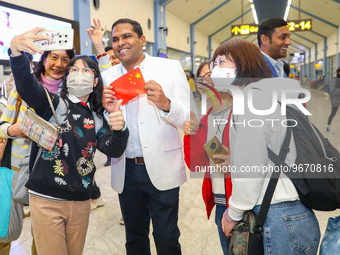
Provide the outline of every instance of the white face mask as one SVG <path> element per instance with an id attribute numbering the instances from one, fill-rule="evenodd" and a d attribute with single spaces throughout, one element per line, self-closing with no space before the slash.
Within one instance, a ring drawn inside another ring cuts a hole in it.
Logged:
<path id="1" fill-rule="evenodd" d="M 235 72 L 236 68 L 233 69 L 229 68 L 225 68 L 217 66 L 216 65 L 213 69 L 211 76 L 213 78 L 236 78 L 236 76 Z"/>
<path id="2" fill-rule="evenodd" d="M 69 74 L 67 80 L 66 85 L 68 89 L 69 93 L 79 98 L 86 96 L 93 92 L 93 84 L 94 78 L 91 74 L 91 76 L 86 76 L 80 71 L 77 73 L 73 74 Z"/>
<path id="3" fill-rule="evenodd" d="M 229 85 L 235 80 L 236 76 L 235 72 L 236 68 L 233 69 L 229 68 L 225 68 L 217 66 L 216 65 L 213 69 L 211 76 L 211 77 L 213 80 L 216 90 L 222 92 L 227 92 L 228 90 L 229 89 L 224 86 Z"/>

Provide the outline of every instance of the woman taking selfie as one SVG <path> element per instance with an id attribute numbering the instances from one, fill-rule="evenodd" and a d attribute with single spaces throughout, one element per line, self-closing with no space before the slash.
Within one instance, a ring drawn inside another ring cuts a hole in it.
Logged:
<path id="1" fill-rule="evenodd" d="M 111 157 L 119 157 L 125 149 L 128 136 L 128 130 L 124 129 L 125 123 L 119 108 L 121 102 L 117 104 L 116 111 L 110 114 L 110 128 L 103 116 L 103 108 L 101 102 L 103 87 L 101 75 L 96 63 L 89 56 L 80 56 L 73 59 L 68 63 L 64 77 L 60 95 L 48 92 L 57 114 L 64 116 L 61 122 L 61 133 L 60 137 L 52 150 L 39 150 L 37 144 L 33 141 L 30 162 L 30 178 L 26 185 L 29 190 L 32 227 L 38 254 L 48 254 L 52 251 L 56 254 L 82 254 L 84 246 L 89 219 L 90 207 L 90 192 L 93 186 L 93 179 L 96 168 L 93 159 L 96 148 Z M 46 29 L 36 28 L 16 37 L 12 41 L 10 51 L 10 61 L 18 92 L 22 98 L 40 116 L 46 120 L 50 120 L 53 116 L 44 87 L 40 84 L 32 72 L 27 58 L 22 51 L 27 51 L 33 54 L 42 52 L 32 42 L 39 40 L 49 40 L 48 36 L 35 34 Z"/>

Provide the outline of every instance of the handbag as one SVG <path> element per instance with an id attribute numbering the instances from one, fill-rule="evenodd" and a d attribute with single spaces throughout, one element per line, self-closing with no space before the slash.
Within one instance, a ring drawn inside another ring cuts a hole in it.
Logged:
<path id="1" fill-rule="evenodd" d="M 0 163 L 1 163 L 8 140 L 9 139 L 4 138 L 0 138 Z M 17 122 L 17 118 L 20 110 L 21 102 L 22 104 L 22 99 L 18 96 L 16 104 L 16 114 L 14 120 L 12 124 L 13 125 Z M 3 123 L 7 123 L 8 122 L 4 121 L 0 123 L 1 126 Z M 11 168 L 10 165 L 9 168 Z M 10 149 L 11 151 L 11 148 Z"/>
<path id="2" fill-rule="evenodd" d="M 20 167 L 20 171 L 17 180 L 13 193 L 13 201 L 24 205 L 29 205 L 29 199 L 28 190 L 25 186 L 28 180 L 30 175 L 29 167 L 30 151 L 24 158 L 20 164 L 19 167 Z M 38 152 L 32 170 L 35 166 L 38 160 L 42 150 L 41 147 Z"/>
<path id="3" fill-rule="evenodd" d="M 56 124 L 55 126 L 50 123 L 39 116 L 30 108 L 26 109 L 25 115 L 22 121 L 20 128 L 23 133 L 32 140 L 37 143 L 38 146 L 44 149 L 49 150 L 53 149 L 57 141 L 60 137 L 61 132 L 61 128 L 56 115 L 51 99 L 48 92 L 44 87 L 52 112 L 55 119 Z"/>
<path id="4" fill-rule="evenodd" d="M 259 255 L 264 254 L 263 237 L 263 228 L 273 195 L 281 172 L 279 171 L 276 172 L 274 171 L 268 184 L 267 189 L 262 202 L 258 215 L 257 215 L 252 211 L 245 211 L 243 218 L 233 229 L 231 239 L 230 237 L 229 252 L 228 250 L 229 255 Z M 279 160 L 287 157 L 288 150 L 281 150 L 279 155 L 277 159 L 272 159 L 273 163 L 278 166 L 282 165 Z M 267 149 L 270 156 L 269 148 Z"/>
<path id="5" fill-rule="evenodd" d="M 22 231 L 24 214 L 23 209 L 23 205 L 13 202 L 12 198 L 12 194 L 18 177 L 18 172 L 12 170 L 5 167 L 0 167 L 0 185 L 1 189 L 0 196 L 0 206 L 1 210 L 0 217 L 0 243 L 15 241 L 14 240 L 18 239 Z"/>

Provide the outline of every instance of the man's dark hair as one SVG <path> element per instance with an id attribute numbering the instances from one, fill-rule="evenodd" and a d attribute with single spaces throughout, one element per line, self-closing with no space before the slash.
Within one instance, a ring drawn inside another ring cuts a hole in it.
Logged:
<path id="1" fill-rule="evenodd" d="M 132 25 L 133 27 L 133 31 L 137 34 L 139 38 L 143 35 L 143 31 L 141 25 L 136 21 L 130 19 L 124 18 L 125 19 L 120 19 L 116 21 L 113 23 L 111 31 L 113 31 L 115 26 L 119 24 L 127 23 Z"/>
<path id="2" fill-rule="evenodd" d="M 105 48 L 105 52 L 110 51 L 108 50 L 113 50 L 112 46 L 108 46 L 106 47 Z"/>
<path id="3" fill-rule="evenodd" d="M 269 37 L 270 43 L 272 42 L 272 36 L 274 32 L 275 28 L 281 27 L 283 26 L 287 26 L 287 22 L 281 18 L 268 18 L 261 21 L 258 27 L 257 40 L 258 38 L 258 45 L 260 48 L 262 43 L 261 40 L 261 35 L 263 34 Z"/>

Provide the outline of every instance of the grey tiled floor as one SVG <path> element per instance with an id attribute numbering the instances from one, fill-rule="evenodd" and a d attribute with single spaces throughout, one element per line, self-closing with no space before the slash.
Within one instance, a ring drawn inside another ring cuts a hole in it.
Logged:
<path id="1" fill-rule="evenodd" d="M 214 211 L 210 220 L 207 221 L 204 203 L 201 196 L 201 191 L 202 179 L 198 178 L 191 178 L 188 171 L 188 181 L 180 188 L 179 222 L 179 226 L 181 233 L 180 242 L 182 246 L 182 253 L 185 255 L 213 255 L 222 254 L 216 227 L 214 221 Z M 117 193 L 112 190 L 110 186 L 110 167 L 103 167 L 106 157 L 98 151 L 95 158 L 96 164 L 98 168 L 96 175 L 96 180 L 102 191 L 106 200 L 106 205 L 91 212 L 90 221 L 84 253 L 86 255 L 105 255 L 109 254 L 120 255 L 125 254 L 125 235 L 124 226 L 119 225 L 119 220 L 121 216 Z M 330 135 L 325 132 L 327 120 L 331 110 L 329 97 L 324 95 L 322 92 L 313 90 L 311 100 L 306 107 L 312 112 L 311 120 L 332 143 L 340 151 L 340 112 L 334 117 L 332 127 L 334 134 Z M 31 254 L 30 249 L 31 243 L 30 218 L 24 219 L 24 227 L 21 235 L 19 239 L 12 243 L 11 255 L 22 255 Z M 315 212 L 320 224 L 321 234 L 323 235 L 329 217 L 333 217 L 340 214 L 340 210 L 330 212 Z M 150 236 L 152 250 L 152 254 L 156 254 L 155 248 L 151 233 Z"/>

